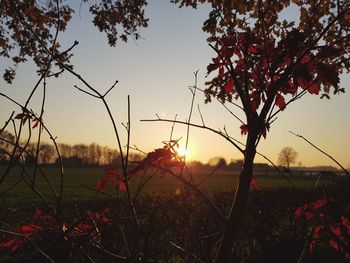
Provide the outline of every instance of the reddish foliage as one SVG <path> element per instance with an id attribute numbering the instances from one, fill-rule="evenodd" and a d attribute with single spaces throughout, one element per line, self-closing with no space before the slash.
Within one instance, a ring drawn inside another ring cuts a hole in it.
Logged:
<path id="1" fill-rule="evenodd" d="M 258 188 L 258 184 L 256 179 L 253 178 L 250 183 L 250 184 L 253 189 L 257 189 Z"/>
<path id="2" fill-rule="evenodd" d="M 15 251 L 30 240 L 35 238 L 35 235 L 43 229 L 39 226 L 31 224 L 27 224 L 29 225 L 23 225 L 19 227 L 15 228 L 13 232 L 19 234 L 6 240 L 2 242 L 0 242 L 0 246 L 1 248 L 10 249 L 11 251 Z"/>
<path id="3" fill-rule="evenodd" d="M 242 135 L 246 135 L 248 133 L 249 129 L 247 125 L 245 124 L 244 124 L 240 126 L 241 132 Z"/>
<path id="4" fill-rule="evenodd" d="M 287 102 L 287 95 L 294 96 L 298 95 L 298 87 L 306 91 L 311 94 L 319 94 L 322 86 L 326 87 L 325 92 L 329 93 L 329 86 L 333 86 L 337 92 L 337 86 L 339 82 L 339 71 L 336 65 L 336 57 L 340 56 L 343 52 L 339 47 L 331 46 L 319 46 L 314 49 L 309 50 L 308 35 L 298 29 L 292 29 L 283 36 L 276 45 L 273 41 L 266 41 L 263 36 L 251 32 L 239 33 L 235 35 L 225 35 L 219 40 L 217 49 L 218 55 L 212 59 L 212 63 L 207 68 L 208 74 L 218 69 L 218 75 L 212 81 L 208 82 L 209 87 L 206 91 L 208 97 L 212 96 L 216 96 L 223 101 L 241 98 L 244 110 L 248 116 L 256 113 L 262 102 L 273 100 L 275 105 L 281 110 L 285 109 Z M 246 126 L 241 125 L 240 129 L 242 134 L 247 134 Z M 266 138 L 267 128 L 263 133 Z M 285 75 L 286 71 L 289 75 Z M 245 104 L 246 100 L 249 104 Z"/>
<path id="5" fill-rule="evenodd" d="M 175 167 L 182 167 L 183 165 L 182 158 L 178 156 L 177 152 L 173 147 L 178 146 L 177 141 L 171 141 L 167 143 L 165 143 L 165 147 L 156 149 L 152 152 L 148 153 L 146 157 L 140 162 L 138 164 L 135 168 L 130 171 L 131 174 L 134 174 L 147 168 L 148 167 L 154 167 L 160 170 L 161 173 L 165 173 L 164 172 Z"/>
<path id="6" fill-rule="evenodd" d="M 121 182 L 119 185 L 119 190 L 124 191 L 126 190 L 126 186 L 124 182 Z"/>
<path id="7" fill-rule="evenodd" d="M 310 251 L 314 252 L 317 242 L 322 242 L 321 238 L 320 233 L 325 233 L 323 235 L 331 248 L 335 250 L 344 255 L 345 259 L 349 257 L 350 241 L 350 221 L 348 217 L 344 215 L 340 216 L 336 215 L 340 212 L 335 213 L 334 211 L 336 208 L 336 203 L 331 200 L 324 199 L 320 199 L 314 202 L 309 203 L 297 208 L 295 212 L 295 218 L 305 218 L 309 223 L 313 225 L 311 240 L 309 244 Z"/>
<path id="8" fill-rule="evenodd" d="M 98 180 L 96 184 L 96 191 L 103 191 L 106 187 L 108 184 L 115 186 L 118 182 L 118 181 L 122 180 L 122 176 L 123 178 L 121 171 L 118 169 L 112 166 L 111 166 L 106 169 L 105 174 L 101 179 L 102 180 Z"/>
<path id="9" fill-rule="evenodd" d="M 286 103 L 284 97 L 278 93 L 276 95 L 275 104 L 282 110 L 286 107 Z"/>
<path id="10" fill-rule="evenodd" d="M 28 119 L 30 120 L 32 116 L 31 117 L 31 113 L 28 110 L 24 109 L 23 108 L 23 112 L 16 115 L 15 118 L 16 119 L 18 119 L 22 121 L 23 123 L 24 125 Z"/>
<path id="11" fill-rule="evenodd" d="M 232 79 L 231 79 L 225 84 L 224 88 L 226 93 L 229 94 L 233 91 L 234 85 L 234 83 Z"/>
<path id="12" fill-rule="evenodd" d="M 265 123 L 265 125 L 262 130 L 261 129 L 260 135 L 264 137 L 262 138 L 266 138 L 267 132 L 268 132 L 270 128 L 270 124 L 269 123 Z"/>

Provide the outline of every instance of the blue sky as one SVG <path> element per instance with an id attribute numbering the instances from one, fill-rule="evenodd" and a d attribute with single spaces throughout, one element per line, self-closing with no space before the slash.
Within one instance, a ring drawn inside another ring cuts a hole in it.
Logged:
<path id="1" fill-rule="evenodd" d="M 60 35 L 61 43 L 68 48 L 76 39 L 80 43 L 74 50 L 73 62 L 76 71 L 80 74 L 93 86 L 100 91 L 106 91 L 116 80 L 120 80 L 116 87 L 107 97 L 125 144 L 125 131 L 121 123 L 127 121 L 127 96 L 130 95 L 132 124 L 131 145 L 136 145 L 146 152 L 162 146 L 162 141 L 169 139 L 171 124 L 156 122 L 140 122 L 140 120 L 156 118 L 156 114 L 162 117 L 173 119 L 176 113 L 178 121 L 188 119 L 191 97 L 188 87 L 194 83 L 194 71 L 198 70 L 198 87 L 204 89 L 206 67 L 214 53 L 206 42 L 206 36 L 201 30 L 202 24 L 208 13 L 209 8 L 201 7 L 197 10 L 183 8 L 179 9 L 165 1 L 155 0 L 150 3 L 145 12 L 150 19 L 149 27 L 141 31 L 143 39 L 118 44 L 115 48 L 108 47 L 106 37 L 93 27 L 85 6 L 82 7 L 81 17 L 75 16 L 68 30 Z M 291 146 L 299 153 L 297 161 L 306 166 L 333 164 L 332 162 L 301 140 L 290 134 L 290 130 L 303 135 L 339 160 L 346 167 L 350 166 L 349 151 L 350 147 L 349 134 L 350 127 L 349 106 L 350 97 L 349 90 L 350 77 L 344 74 L 341 79 L 341 85 L 348 92 L 340 96 L 332 96 L 331 100 L 321 100 L 316 96 L 307 96 L 293 104 L 280 114 L 278 119 L 272 126 L 266 140 L 261 141 L 258 150 L 276 162 L 281 147 Z M 117 147 L 111 124 L 101 102 L 74 89 L 74 85 L 85 87 L 76 78 L 66 73 L 58 79 L 52 79 L 48 81 L 46 108 L 44 119 L 45 123 L 58 138 L 58 142 L 74 143 L 90 143 L 94 142 L 112 147 Z M 206 131 L 192 128 L 190 135 L 190 157 L 205 162 L 212 156 L 224 156 L 227 160 L 243 158 L 237 151 L 223 139 Z M 239 124 L 219 103 L 204 104 L 204 95 L 197 93 L 192 122 L 202 124 L 197 108 L 199 104 L 206 125 L 216 129 L 226 128 L 232 136 L 244 142 L 245 137 L 240 135 Z M 12 96 L 23 103 L 37 80 L 34 66 L 30 63 L 19 67 L 17 77 L 13 85 L 7 85 L 1 80 L 0 84 L 1 91 Z M 0 109 L 0 123 L 4 122 L 13 110 L 20 111 L 1 98 Z M 173 137 L 185 142 L 185 127 L 176 124 Z M 39 90 L 30 106 L 38 113 L 43 90 Z M 284 14 L 288 17 L 296 17 L 292 12 Z M 1 62 L 1 69 L 7 63 Z"/>

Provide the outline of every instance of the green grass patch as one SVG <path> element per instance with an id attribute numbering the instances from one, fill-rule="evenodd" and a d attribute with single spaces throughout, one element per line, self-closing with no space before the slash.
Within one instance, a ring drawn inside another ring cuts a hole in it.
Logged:
<path id="1" fill-rule="evenodd" d="M 96 191 L 96 183 L 105 175 L 105 168 L 67 168 L 64 173 L 63 196 L 63 201 L 72 201 L 98 199 L 105 199 L 106 195 Z M 17 168 L 13 168 L 0 186 L 0 193 L 5 193 L 1 199 L 1 204 L 22 204 L 35 203 L 41 200 L 38 195 L 34 193 L 30 185 L 24 181 L 22 176 L 23 172 Z M 232 191 L 236 186 L 238 182 L 238 173 L 226 171 L 218 171 L 210 176 L 210 171 L 194 171 L 192 177 L 194 183 L 207 192 Z M 141 195 L 170 195 L 176 193 L 180 193 L 185 190 L 183 184 L 176 178 L 168 174 L 162 175 L 155 173 L 149 181 L 142 188 Z M 38 172 L 35 181 L 35 189 L 46 199 L 50 202 L 55 202 L 55 197 L 54 190 L 58 194 L 60 190 L 60 172 L 58 168 L 52 167 L 43 167 L 42 169 L 47 179 L 43 176 L 42 172 Z M 255 175 L 258 190 L 265 190 L 291 187 L 287 180 L 279 175 Z M 290 176 L 289 178 L 297 188 L 303 189 L 306 188 L 312 189 L 315 185 L 317 178 L 312 176 Z M 131 192 L 134 194 L 137 190 L 143 174 L 138 174 L 133 176 L 130 182 Z M 109 185 L 105 188 L 104 192 L 108 195 L 117 196 L 120 192 L 117 187 Z M 334 177 L 330 176 L 321 178 L 318 184 L 323 185 L 338 181 L 340 177 Z M 33 178 L 33 168 L 28 168 L 27 172 L 30 177 Z M 0 166 L 0 174 L 3 175 L 6 168 Z M 46 182 L 49 181 L 52 187 Z"/>

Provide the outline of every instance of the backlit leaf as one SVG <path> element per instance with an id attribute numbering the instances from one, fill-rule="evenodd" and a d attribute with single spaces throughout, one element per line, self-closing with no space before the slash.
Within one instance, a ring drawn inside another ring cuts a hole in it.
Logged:
<path id="1" fill-rule="evenodd" d="M 232 79 L 230 79 L 225 85 L 224 87 L 226 94 L 230 94 L 232 92 L 234 85 L 234 83 Z"/>
<path id="2" fill-rule="evenodd" d="M 281 110 L 285 109 L 286 105 L 285 100 L 283 96 L 277 93 L 276 95 L 275 102 L 275 103 Z"/>

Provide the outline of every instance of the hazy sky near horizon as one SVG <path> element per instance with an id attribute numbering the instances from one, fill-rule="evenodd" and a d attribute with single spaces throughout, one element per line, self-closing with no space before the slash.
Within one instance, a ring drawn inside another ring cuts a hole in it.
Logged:
<path id="1" fill-rule="evenodd" d="M 125 145 L 126 141 L 126 133 L 121 123 L 127 123 L 127 96 L 130 95 L 131 107 L 131 143 L 146 152 L 163 146 L 162 141 L 170 140 L 171 124 L 159 122 L 140 122 L 141 119 L 155 119 L 157 115 L 163 118 L 173 119 L 177 113 L 177 120 L 184 120 L 188 118 L 192 96 L 188 87 L 194 84 L 194 71 L 199 70 L 197 87 L 205 89 L 206 68 L 215 54 L 207 44 L 205 35 L 201 29 L 203 22 L 208 16 L 209 8 L 201 6 L 196 10 L 185 8 L 180 9 L 166 1 L 156 0 L 151 2 L 145 11 L 150 20 L 148 28 L 141 31 L 143 39 L 120 43 L 114 48 L 108 46 L 106 36 L 93 27 L 86 6 L 82 7 L 81 14 L 74 17 L 67 31 L 59 36 L 64 47 L 68 47 L 77 39 L 80 45 L 75 47 L 73 61 L 75 71 L 85 78 L 92 86 L 102 92 L 107 90 L 116 80 L 120 81 L 107 97 Z M 309 94 L 291 105 L 279 115 L 278 119 L 273 123 L 266 139 L 261 141 L 258 150 L 275 162 L 283 146 L 292 146 L 298 153 L 297 162 L 305 166 L 326 165 L 335 165 L 329 159 L 300 139 L 289 133 L 290 130 L 301 134 L 334 157 L 346 167 L 350 168 L 350 142 L 349 138 L 350 124 L 350 103 L 349 75 L 342 75 L 340 86 L 346 88 L 346 93 L 339 96 L 332 96 L 330 101 Z M 75 89 L 74 85 L 84 88 L 83 83 L 66 72 L 60 78 L 48 80 L 44 121 L 59 142 L 72 144 L 96 142 L 111 147 L 117 146 L 111 123 L 102 102 Z M 212 156 L 224 156 L 227 160 L 243 158 L 239 152 L 224 139 L 205 130 L 190 128 L 189 148 L 192 158 L 206 163 Z M 206 125 L 215 129 L 226 129 L 232 137 L 244 142 L 245 136 L 240 135 L 239 124 L 218 102 L 204 104 L 204 95 L 197 91 L 192 119 L 193 123 L 202 124 L 197 105 L 199 106 Z M 34 66 L 30 63 L 19 66 L 16 79 L 12 85 L 8 85 L 1 78 L 0 91 L 23 103 L 38 80 Z M 19 113 L 20 109 L 4 99 L 0 97 L 0 127 L 5 122 L 13 110 Z M 177 124 L 174 128 L 173 138 L 185 144 L 186 127 Z M 40 88 L 29 106 L 39 113 L 42 92 Z M 0 70 L 8 65 L 6 61 L 1 61 Z M 295 17 L 294 13 L 285 13 L 287 17 Z M 256 162 L 265 162 L 262 158 L 257 157 Z"/>

